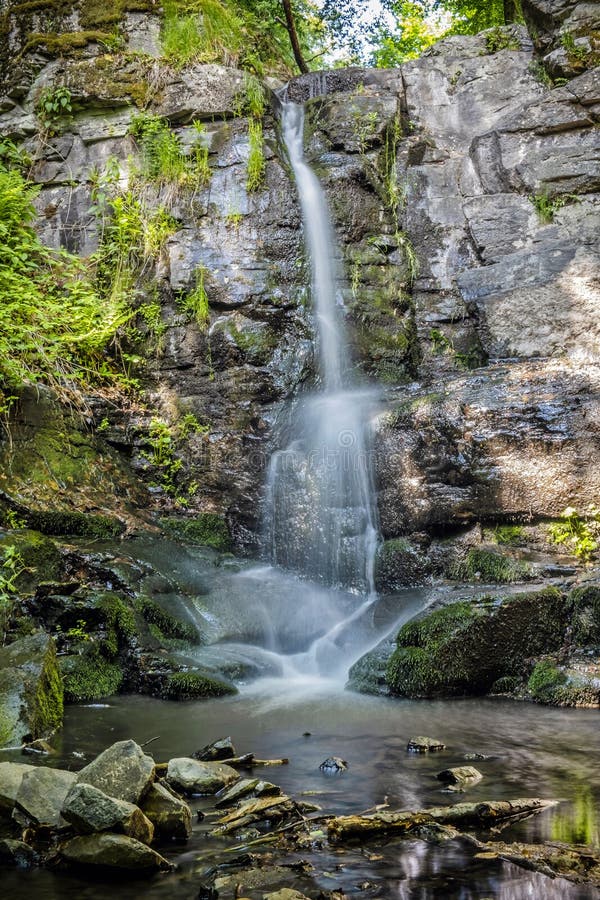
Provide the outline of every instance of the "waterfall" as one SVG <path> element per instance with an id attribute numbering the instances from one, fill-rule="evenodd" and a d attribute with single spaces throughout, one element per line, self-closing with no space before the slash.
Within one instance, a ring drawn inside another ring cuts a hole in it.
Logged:
<path id="1" fill-rule="evenodd" d="M 339 258 L 325 196 L 318 179 L 305 160 L 303 144 L 304 107 L 284 101 L 281 112 L 281 132 L 295 180 L 301 206 L 305 242 L 311 265 L 311 291 L 316 327 L 315 342 L 317 378 L 317 392 L 299 400 L 293 412 L 289 445 L 273 454 L 268 472 L 266 525 L 269 553 L 274 564 L 326 585 L 348 589 L 372 599 L 375 595 L 373 570 L 377 539 L 377 520 L 371 464 L 369 421 L 371 406 L 370 392 L 355 383 L 351 372 L 349 348 L 345 334 L 342 304 L 337 291 Z"/>

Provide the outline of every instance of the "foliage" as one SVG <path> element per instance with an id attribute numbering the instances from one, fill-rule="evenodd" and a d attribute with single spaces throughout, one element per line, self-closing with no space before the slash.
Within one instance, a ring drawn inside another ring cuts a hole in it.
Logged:
<path id="1" fill-rule="evenodd" d="M 572 65 L 584 64 L 591 53 L 585 43 L 581 44 L 577 44 L 573 35 L 573 34 L 566 32 L 561 36 L 561 43 L 567 54 L 569 61 Z"/>
<path id="2" fill-rule="evenodd" d="M 531 576 L 531 570 L 529 565 L 485 548 L 473 547 L 468 552 L 465 558 L 454 567 L 452 576 L 459 579 L 470 580 L 477 579 L 487 583 L 510 583 L 524 580 Z"/>
<path id="3" fill-rule="evenodd" d="M 504 30 L 497 26 L 488 31 L 485 36 L 486 45 L 486 49 L 489 54 L 492 54 L 502 50 L 520 50 L 520 43 L 518 38 L 509 31 Z"/>
<path id="4" fill-rule="evenodd" d="M 580 514 L 574 507 L 566 507 L 559 521 L 549 526 L 549 531 L 551 539 L 555 544 L 564 545 L 577 557 L 586 563 L 590 562 L 598 549 L 598 540 L 600 536 L 600 509 L 591 503 L 586 513 Z"/>
<path id="5" fill-rule="evenodd" d="M 207 143 L 206 128 L 204 124 L 198 120 L 193 120 L 192 125 L 195 132 L 197 139 L 192 149 L 193 163 L 193 171 L 199 186 L 205 186 L 209 184 L 212 176 L 212 172 L 209 162 L 209 148 Z"/>
<path id="6" fill-rule="evenodd" d="M 179 296 L 179 304 L 181 309 L 194 320 L 201 331 L 205 331 L 209 321 L 209 300 L 205 285 L 205 281 L 208 271 L 205 266 L 201 265 L 196 268 L 194 275 L 195 286 L 189 293 L 182 292 Z"/>
<path id="7" fill-rule="evenodd" d="M 69 657 L 61 659 L 61 668 L 63 672 L 64 694 L 66 700 L 72 702 L 88 700 L 96 700 L 116 694 L 119 690 L 123 682 L 123 671 L 118 662 L 108 660 L 103 654 L 100 646 L 96 643 L 89 643 L 82 653 L 74 657 Z"/>
<path id="8" fill-rule="evenodd" d="M 249 122 L 249 153 L 247 163 L 247 176 L 246 187 L 249 193 L 259 190 L 263 186 L 265 177 L 265 159 L 263 149 L 263 133 L 261 121 L 251 118 Z"/>
<path id="9" fill-rule="evenodd" d="M 523 540 L 524 534 L 523 526 L 519 525 L 497 525 L 493 531 L 493 535 L 498 544 L 513 546 L 520 544 Z"/>
<path id="10" fill-rule="evenodd" d="M 67 384 L 87 385 L 116 376 L 116 369 L 106 361 L 106 350 L 130 315 L 122 296 L 102 296 L 84 261 L 64 251 L 54 252 L 42 244 L 30 224 L 35 216 L 34 200 L 39 188 L 27 183 L 17 170 L 0 169 L 0 388 L 3 392 L 26 382 L 44 380 L 59 389 Z"/>
<path id="11" fill-rule="evenodd" d="M 547 224 L 552 222 L 556 212 L 563 207 L 566 201 L 564 196 L 560 197 L 551 198 L 546 192 L 529 197 L 534 206 L 541 222 Z"/>
<path id="12" fill-rule="evenodd" d="M 31 167 L 33 160 L 27 151 L 23 148 L 16 145 L 10 139 L 4 138 L 0 140 L 0 167 L 7 169 L 16 169 L 23 173 Z"/>
<path id="13" fill-rule="evenodd" d="M 36 103 L 35 110 L 38 118 L 43 126 L 48 129 L 55 127 L 60 120 L 68 117 L 72 114 L 71 91 L 65 86 L 59 86 L 55 87 L 47 87 L 43 89 Z"/>
<path id="14" fill-rule="evenodd" d="M 5 548 L 0 568 L 0 643 L 4 644 L 13 606 L 14 597 L 18 589 L 17 583 L 19 576 L 25 569 L 25 564 L 16 546 L 10 544 Z"/>

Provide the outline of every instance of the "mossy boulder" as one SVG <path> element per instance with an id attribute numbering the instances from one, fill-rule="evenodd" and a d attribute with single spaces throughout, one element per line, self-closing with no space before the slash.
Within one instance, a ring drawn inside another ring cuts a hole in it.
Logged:
<path id="1" fill-rule="evenodd" d="M 397 647 L 388 664 L 387 676 L 391 692 L 399 696 L 422 697 L 479 695 L 488 693 L 498 679 L 527 673 L 533 658 L 558 649 L 563 645 L 572 605 L 557 588 L 547 588 L 539 591 L 511 596 L 495 602 L 476 601 L 451 604 L 404 626 L 397 636 Z"/>
<path id="2" fill-rule="evenodd" d="M 3 556 L 7 548 L 14 547 L 21 561 L 23 568 L 15 582 L 15 586 L 19 592 L 26 592 L 30 590 L 41 581 L 51 581 L 60 578 L 63 573 L 63 560 L 57 545 L 49 538 L 37 531 L 26 529 L 21 529 L 0 534 L 0 556 Z"/>
<path id="3" fill-rule="evenodd" d="M 431 572 L 431 566 L 426 556 L 416 547 L 403 537 L 385 541 L 381 546 L 377 554 L 375 565 L 375 577 L 377 590 L 381 592 L 388 592 L 397 590 L 405 586 L 422 583 Z"/>
<path id="4" fill-rule="evenodd" d="M 454 565 L 450 573 L 451 577 L 468 581 L 479 580 L 485 583 L 510 583 L 528 580 L 533 575 L 530 565 L 497 548 L 481 546 L 471 548 L 463 559 Z"/>
<path id="5" fill-rule="evenodd" d="M 41 632 L 21 639 L 0 650 L 0 746 L 18 745 L 24 741 L 48 736 L 62 724 L 63 706 L 63 687 L 58 668 L 54 640 L 48 635 Z"/>
<path id="6" fill-rule="evenodd" d="M 97 700 L 117 694 L 123 684 L 124 676 L 123 669 L 119 662 L 106 658 L 96 645 L 92 645 L 81 653 L 61 658 L 61 671 L 64 682 L 64 696 L 66 701 L 73 702 L 88 700 Z"/>
<path id="7" fill-rule="evenodd" d="M 165 699 L 181 701 L 186 700 L 204 699 L 214 697 L 219 697 L 236 694 L 237 690 L 235 686 L 229 682 L 222 680 L 202 671 L 180 671 L 168 675 L 164 684 L 162 695 Z"/>

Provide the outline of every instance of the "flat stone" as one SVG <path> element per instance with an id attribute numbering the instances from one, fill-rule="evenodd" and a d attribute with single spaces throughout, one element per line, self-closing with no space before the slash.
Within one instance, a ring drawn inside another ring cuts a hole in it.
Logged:
<path id="1" fill-rule="evenodd" d="M 406 750 L 409 752 L 416 753 L 437 752 L 446 749 L 446 745 L 439 740 L 424 736 L 417 736 L 409 739 Z"/>
<path id="2" fill-rule="evenodd" d="M 37 768 L 32 765 L 8 762 L 0 762 L 0 816 L 10 818 L 15 804 L 16 798 L 24 776 L 28 772 L 33 771 Z"/>
<path id="3" fill-rule="evenodd" d="M 156 838 L 164 840 L 173 840 L 184 841 L 188 840 L 192 832 L 192 816 L 190 808 L 183 800 L 175 796 L 169 788 L 160 783 L 155 783 L 151 787 L 143 801 L 143 812 L 153 824 Z"/>
<path id="4" fill-rule="evenodd" d="M 232 767 L 214 762 L 201 762 L 187 757 L 185 758 L 176 758 L 169 761 L 167 770 L 166 781 L 175 788 L 187 794 L 213 794 L 224 787 L 238 780 L 240 775 Z"/>
<path id="5" fill-rule="evenodd" d="M 145 844 L 123 835 L 105 834 L 77 837 L 59 847 L 59 852 L 62 859 L 71 864 L 106 869 L 122 870 L 147 874 L 158 871 L 169 871 L 172 867 L 169 862 Z"/>
<path id="6" fill-rule="evenodd" d="M 77 778 L 78 782 L 92 785 L 111 797 L 131 803 L 137 804 L 149 789 L 154 779 L 155 771 L 154 761 L 132 739 L 115 743 L 79 772 Z"/>
<path id="7" fill-rule="evenodd" d="M 43 767 L 35 767 L 30 771 L 25 773 L 16 797 L 15 808 L 30 821 L 37 825 L 47 825 L 55 827 L 61 827 L 66 823 L 60 814 L 68 793 L 77 779 L 77 774 L 68 771 Z"/>
<path id="8" fill-rule="evenodd" d="M 106 831 L 121 833 L 147 844 L 151 844 L 154 834 L 154 825 L 135 804 L 110 797 L 97 788 L 89 784 L 77 783 L 72 788 L 67 796 L 62 809 L 63 818 L 82 834 L 89 834 Z"/>

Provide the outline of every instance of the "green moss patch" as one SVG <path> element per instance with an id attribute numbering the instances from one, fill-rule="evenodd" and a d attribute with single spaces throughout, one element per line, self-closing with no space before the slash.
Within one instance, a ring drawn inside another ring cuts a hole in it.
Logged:
<path id="1" fill-rule="evenodd" d="M 540 660 L 535 666 L 528 681 L 528 689 L 534 698 L 538 700 L 547 702 L 552 699 L 555 694 L 558 687 L 564 684 L 567 680 L 565 674 L 558 669 L 554 663 L 549 660 Z"/>
<path id="2" fill-rule="evenodd" d="M 573 605 L 572 634 L 574 643 L 583 646 L 590 644 L 600 644 L 600 585 L 590 584 L 575 588 L 570 595 L 570 599 Z"/>
<path id="3" fill-rule="evenodd" d="M 168 612 L 156 602 L 146 597 L 141 597 L 138 602 L 138 607 L 143 617 L 150 626 L 154 626 L 155 631 L 151 631 L 159 641 L 163 638 L 179 640 L 191 644 L 200 644 L 200 637 L 198 631 L 192 623 L 182 621 Z"/>
<path id="4" fill-rule="evenodd" d="M 208 546 L 221 551 L 227 551 L 231 549 L 231 537 L 224 517 L 216 513 L 202 513 L 192 518 L 181 518 L 167 517 L 160 519 L 160 525 L 166 532 L 176 538 L 185 540 L 191 543 Z"/>
<path id="5" fill-rule="evenodd" d="M 449 605 L 403 627 L 397 637 L 397 647 L 388 664 L 387 679 L 392 692 L 400 696 L 419 697 L 476 695 L 488 693 L 498 679 L 526 675 L 532 658 L 556 650 L 563 644 L 572 606 L 556 588 L 548 588 L 541 591 L 522 594 L 506 598 L 501 603 L 461 602 Z"/>
<path id="6" fill-rule="evenodd" d="M 179 701 L 223 696 L 237 694 L 237 689 L 233 685 L 206 675 L 195 672 L 178 672 L 168 676 L 163 691 L 163 696 L 167 699 Z"/>
<path id="7" fill-rule="evenodd" d="M 451 577 L 465 581 L 480 580 L 487 583 L 511 583 L 525 580 L 531 576 L 531 567 L 525 563 L 495 551 L 479 547 L 474 547 L 469 550 L 465 558 L 454 566 L 451 572 Z"/>
<path id="8" fill-rule="evenodd" d="M 28 529 L 22 529 L 0 537 L 0 552 L 9 546 L 14 546 L 22 560 L 25 568 L 19 576 L 16 582 L 16 586 L 19 591 L 26 591 L 30 590 L 41 581 L 55 581 L 61 577 L 63 570 L 63 561 L 57 546 L 50 538 L 36 531 Z"/>
<path id="9" fill-rule="evenodd" d="M 69 535 L 96 538 L 102 540 L 108 540 L 120 536 L 125 529 L 125 524 L 115 518 L 78 512 L 54 511 L 41 511 L 31 510 L 24 513 L 24 517 L 29 526 L 47 535 Z"/>
<path id="10" fill-rule="evenodd" d="M 107 660 L 97 646 L 94 645 L 84 651 L 81 655 L 66 657 L 61 660 L 61 669 L 63 674 L 64 692 L 65 699 L 70 702 L 76 702 L 86 700 L 96 700 L 116 694 L 119 690 L 123 682 L 123 671 L 118 662 Z"/>

